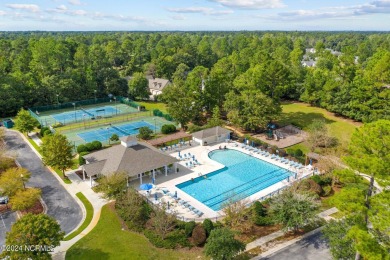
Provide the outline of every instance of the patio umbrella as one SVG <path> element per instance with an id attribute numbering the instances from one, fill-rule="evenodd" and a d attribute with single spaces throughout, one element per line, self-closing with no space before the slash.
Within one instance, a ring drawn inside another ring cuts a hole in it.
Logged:
<path id="1" fill-rule="evenodd" d="M 175 191 L 175 193 L 174 197 L 177 198 L 177 191 Z"/>
<path id="2" fill-rule="evenodd" d="M 156 202 L 158 199 L 157 193 L 156 192 L 154 195 Z"/>
<path id="3" fill-rule="evenodd" d="M 170 207 L 170 202 L 168 200 L 167 207 L 168 211 Z"/>
<path id="4" fill-rule="evenodd" d="M 152 184 L 155 184 L 155 178 L 152 178 Z"/>
<path id="5" fill-rule="evenodd" d="M 145 184 L 141 184 L 139 188 L 142 190 L 147 190 L 147 191 L 153 188 L 153 185 L 149 183 Z"/>
<path id="6" fill-rule="evenodd" d="M 178 155 L 179 157 L 181 154 L 179 150 Z"/>

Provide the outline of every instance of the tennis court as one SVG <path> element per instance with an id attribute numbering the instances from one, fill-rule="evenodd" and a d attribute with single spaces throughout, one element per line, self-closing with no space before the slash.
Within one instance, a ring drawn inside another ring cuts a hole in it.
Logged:
<path id="1" fill-rule="evenodd" d="M 120 137 L 131 135 L 135 135 L 139 133 L 139 128 L 144 127 L 148 127 L 153 130 L 156 131 L 155 127 L 151 124 L 144 121 L 138 121 L 136 122 L 128 123 L 120 125 L 114 126 L 116 125 L 111 125 L 106 127 L 85 132 L 77 134 L 80 138 L 81 138 L 86 142 L 91 142 L 97 140 L 103 142 L 107 141 L 113 134 L 117 134 Z"/>
<path id="2" fill-rule="evenodd" d="M 61 122 L 64 124 L 67 124 L 71 122 L 76 122 L 87 119 L 103 117 L 116 115 L 122 113 L 122 111 L 111 106 L 105 106 L 101 107 L 88 109 L 83 109 L 72 111 L 51 115 L 56 121 Z"/>

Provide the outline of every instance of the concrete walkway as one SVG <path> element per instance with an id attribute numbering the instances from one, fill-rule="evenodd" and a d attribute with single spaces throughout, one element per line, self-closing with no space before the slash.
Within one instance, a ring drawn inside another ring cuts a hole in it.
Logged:
<path id="1" fill-rule="evenodd" d="M 248 251 L 255 248 L 263 245 L 273 240 L 283 236 L 285 233 L 282 231 L 278 231 L 260 238 L 252 242 L 247 244 L 246 247 L 245 251 Z M 328 221 L 329 220 L 331 219 L 330 215 L 334 214 L 334 213 L 338 212 L 338 209 L 334 207 L 333 208 L 326 210 L 318 214 L 318 217 L 323 218 Z M 305 236 L 301 236 L 300 239 L 301 239 Z M 299 240 L 293 239 L 297 241 Z"/>
<path id="2" fill-rule="evenodd" d="M 96 193 L 92 190 L 87 182 L 83 181 L 76 175 L 74 170 L 66 172 L 66 176 L 73 182 L 70 184 L 65 184 L 59 176 L 51 169 L 50 169 L 54 176 L 58 178 L 60 182 L 71 195 L 76 198 L 76 201 L 80 204 L 83 211 L 83 219 L 80 223 L 79 226 L 74 229 L 75 230 L 82 224 L 85 219 L 86 215 L 86 211 L 84 206 L 80 200 L 76 197 L 75 193 L 81 192 L 89 200 L 93 207 L 94 211 L 93 217 L 91 223 L 78 235 L 72 239 L 68 241 L 62 241 L 60 245 L 54 249 L 53 255 L 53 259 L 58 260 L 65 259 L 65 255 L 67 250 L 78 241 L 91 231 L 96 225 L 100 217 L 101 209 L 108 201 L 102 198 L 101 194 Z M 38 137 L 36 134 L 30 136 L 37 145 L 41 145 L 42 141 Z M 26 141 L 38 155 L 41 158 L 40 154 L 34 149 L 30 143 L 26 139 Z"/>

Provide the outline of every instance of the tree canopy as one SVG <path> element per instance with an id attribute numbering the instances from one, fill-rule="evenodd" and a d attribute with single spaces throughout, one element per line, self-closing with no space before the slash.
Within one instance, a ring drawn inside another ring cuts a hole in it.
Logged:
<path id="1" fill-rule="evenodd" d="M 241 251 L 245 250 L 245 244 L 238 240 L 234 238 L 234 233 L 230 230 L 226 228 L 220 228 L 212 230 L 208 239 L 205 245 L 205 254 L 211 257 L 216 260 L 227 260 L 232 259 Z"/>
<path id="2" fill-rule="evenodd" d="M 21 109 L 18 113 L 14 121 L 15 123 L 15 128 L 21 132 L 24 133 L 28 133 L 35 129 L 39 124 L 39 122 L 33 117 L 30 114 L 27 110 Z"/>
<path id="3" fill-rule="evenodd" d="M 17 250 L 3 251 L 2 256 L 8 256 L 12 259 L 51 259 L 50 253 L 55 247 L 60 245 L 60 241 L 64 238 L 64 232 L 62 232 L 59 224 L 50 216 L 43 214 L 33 215 L 32 213 L 25 215 L 12 225 L 10 232 L 7 233 L 6 238 L 6 245 L 17 247 L 22 250 Z M 36 249 L 34 250 L 27 250 L 25 246 L 35 247 L 29 249 Z"/>
<path id="4" fill-rule="evenodd" d="M 46 165 L 59 168 L 62 172 L 65 177 L 65 170 L 69 168 L 73 165 L 72 161 L 73 157 L 72 153 L 73 147 L 69 142 L 66 137 L 60 134 L 56 133 L 57 134 L 45 136 L 42 140 L 41 151 L 42 151 L 43 161 Z"/>

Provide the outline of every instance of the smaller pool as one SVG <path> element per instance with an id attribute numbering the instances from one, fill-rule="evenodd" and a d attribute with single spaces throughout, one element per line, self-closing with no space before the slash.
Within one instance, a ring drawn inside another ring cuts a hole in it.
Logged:
<path id="1" fill-rule="evenodd" d="M 210 173 L 204 176 L 178 184 L 176 187 L 180 189 L 212 209 L 216 211 L 221 210 L 233 195 L 237 198 L 243 199 L 288 178 L 290 175 L 289 171 L 285 169 L 235 150 L 227 150 L 217 150 L 209 153 L 210 158 L 226 166 L 219 170 Z"/>

